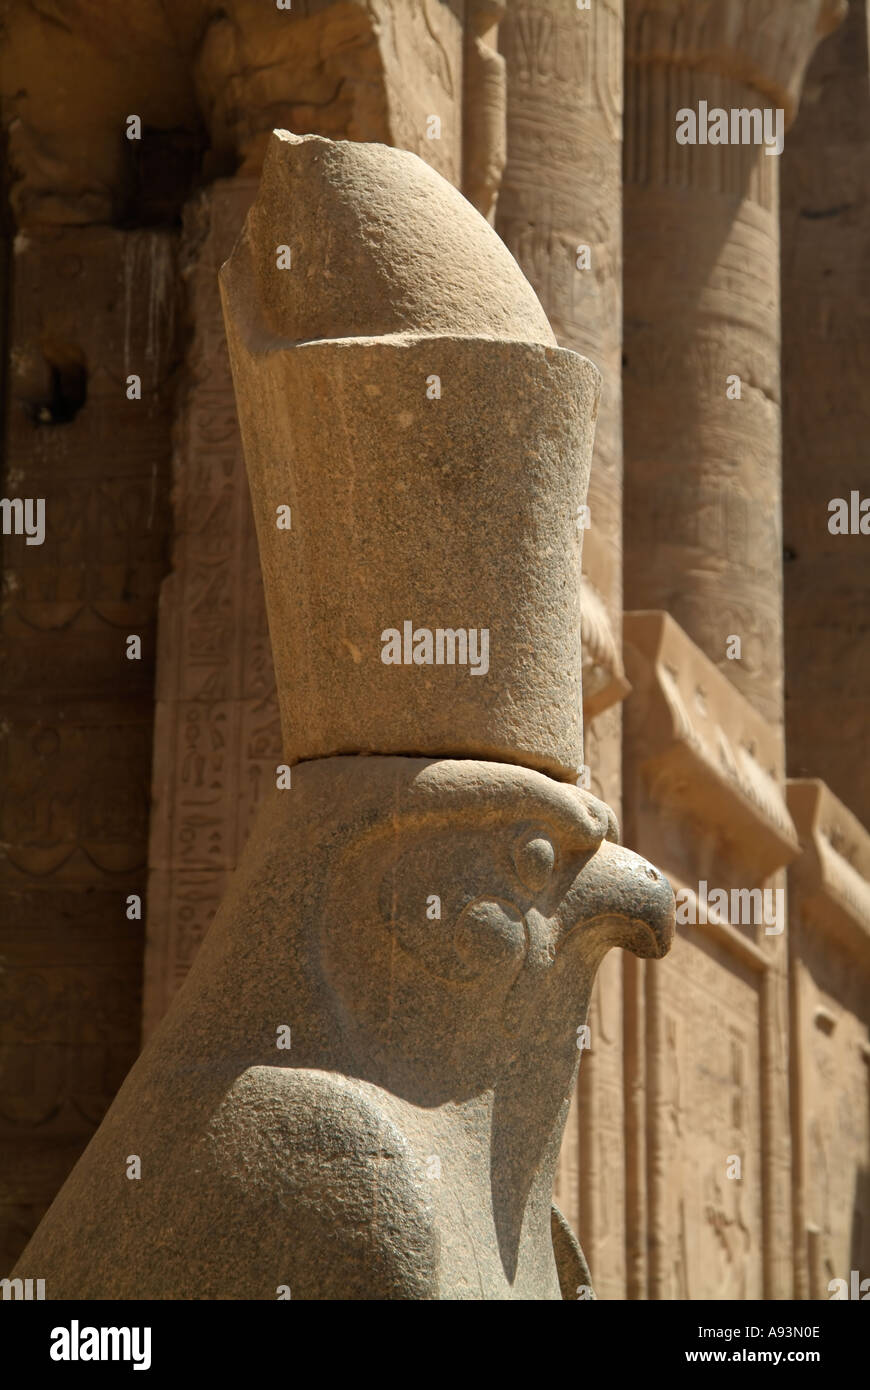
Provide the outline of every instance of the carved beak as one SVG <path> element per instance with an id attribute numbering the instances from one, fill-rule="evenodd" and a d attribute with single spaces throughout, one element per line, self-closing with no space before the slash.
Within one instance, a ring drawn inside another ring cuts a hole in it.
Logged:
<path id="1" fill-rule="evenodd" d="M 673 938 L 675 919 L 674 894 L 666 877 L 641 856 L 605 839 L 586 863 L 563 900 L 559 914 L 560 929 L 557 949 L 561 952 L 571 943 L 598 947 L 602 956 L 611 946 L 620 946 L 642 957 L 660 958 L 667 953 Z"/>

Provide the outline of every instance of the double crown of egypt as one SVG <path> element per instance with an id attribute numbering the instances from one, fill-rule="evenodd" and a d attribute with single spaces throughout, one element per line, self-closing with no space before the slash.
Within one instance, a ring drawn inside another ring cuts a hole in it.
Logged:
<path id="1" fill-rule="evenodd" d="M 273 791 L 188 978 L 20 1261 L 18 1274 L 45 1278 L 48 1298 L 554 1299 L 590 1296 L 590 1275 L 576 1238 L 551 1199 L 595 971 L 611 945 L 661 957 L 673 933 L 674 895 L 660 872 L 620 845 L 612 811 L 572 783 L 582 762 L 579 509 L 585 501 L 600 375 L 586 359 L 558 347 L 535 295 L 492 228 L 438 175 L 406 151 L 273 133 L 258 196 L 221 278 L 226 326 L 260 550 L 291 789 Z M 476 681 L 462 662 L 382 662 L 380 636 L 412 614 L 434 632 L 488 633 L 488 672 Z M 275 525 L 276 508 L 291 507 L 292 530 Z M 278 268 L 277 246 L 292 247 L 291 269 Z M 139 1155 L 141 1179 L 128 1180 L 127 1155 Z"/>

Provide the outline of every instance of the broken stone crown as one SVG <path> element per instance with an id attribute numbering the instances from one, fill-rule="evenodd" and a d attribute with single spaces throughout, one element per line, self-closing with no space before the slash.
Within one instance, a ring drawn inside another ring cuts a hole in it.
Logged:
<path id="1" fill-rule="evenodd" d="M 580 629 L 581 508 L 585 502 L 600 383 L 598 369 L 576 353 L 558 347 L 535 294 L 493 229 L 456 190 L 414 155 L 399 149 L 273 132 L 258 198 L 221 277 L 225 319 L 258 536 L 281 711 L 285 758 L 290 762 L 345 753 L 476 757 L 522 764 L 573 781 L 583 760 Z"/>

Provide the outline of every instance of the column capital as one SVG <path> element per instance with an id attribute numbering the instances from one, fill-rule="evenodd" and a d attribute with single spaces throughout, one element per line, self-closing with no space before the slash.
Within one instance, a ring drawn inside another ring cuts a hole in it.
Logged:
<path id="1" fill-rule="evenodd" d="M 848 8 L 847 0 L 699 0 L 626 0 L 626 62 L 670 64 L 718 76 L 752 88 L 784 108 L 788 123 L 796 113 L 805 69 L 818 41 L 839 25 Z"/>

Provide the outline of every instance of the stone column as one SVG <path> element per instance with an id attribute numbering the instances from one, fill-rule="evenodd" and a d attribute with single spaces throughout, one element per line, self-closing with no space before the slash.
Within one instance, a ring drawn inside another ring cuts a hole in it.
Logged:
<path id="1" fill-rule="evenodd" d="M 587 757 L 593 790 L 618 809 L 621 789 L 621 729 L 618 703 L 624 693 L 621 650 L 622 577 L 621 228 L 622 172 L 622 0 L 597 0 L 585 11 L 569 0 L 520 0 L 509 5 L 499 35 L 507 70 L 508 156 L 497 210 L 496 227 L 536 289 L 560 344 L 588 355 L 603 371 L 603 388 L 589 493 L 589 527 L 584 538 L 584 706 L 587 719 Z M 559 1196 L 568 1217 L 581 1228 L 597 1287 L 607 1298 L 624 1296 L 624 1193 L 621 1164 L 614 1160 L 624 1141 L 621 1121 L 608 1130 L 607 1118 L 622 1115 L 622 1036 L 621 959 L 612 957 L 602 966 L 593 1007 L 591 1045 L 581 1067 L 580 1106 L 568 1124 L 560 1171 Z"/>
<path id="2" fill-rule="evenodd" d="M 805 80 L 809 95 L 788 138 L 782 169 L 783 454 L 785 571 L 786 716 L 788 768 L 793 777 L 823 776 L 833 792 L 867 824 L 870 820 L 870 768 L 866 759 L 854 756 L 865 727 L 870 657 L 863 624 L 868 600 L 867 555 L 870 518 L 861 513 L 853 530 L 852 495 L 870 499 L 870 472 L 866 456 L 870 409 L 866 387 L 870 366 L 870 285 L 867 278 L 866 250 L 870 229 L 870 74 L 867 66 L 867 0 L 853 0 L 846 23 L 819 47 Z M 844 525 L 830 508 L 836 498 L 847 515 Z"/>
<path id="3" fill-rule="evenodd" d="M 630 0 L 626 7 L 625 328 L 626 608 L 664 608 L 770 721 L 782 722 L 783 655 L 780 456 L 778 156 L 760 143 L 677 143 L 678 113 L 720 110 L 733 110 L 781 110 L 785 129 L 793 120 L 804 70 L 820 36 L 835 22 L 839 6 L 831 0 L 734 0 L 714 5 L 685 4 L 680 0 Z M 740 637 L 741 657 L 731 661 L 725 651 L 730 636 Z"/>

